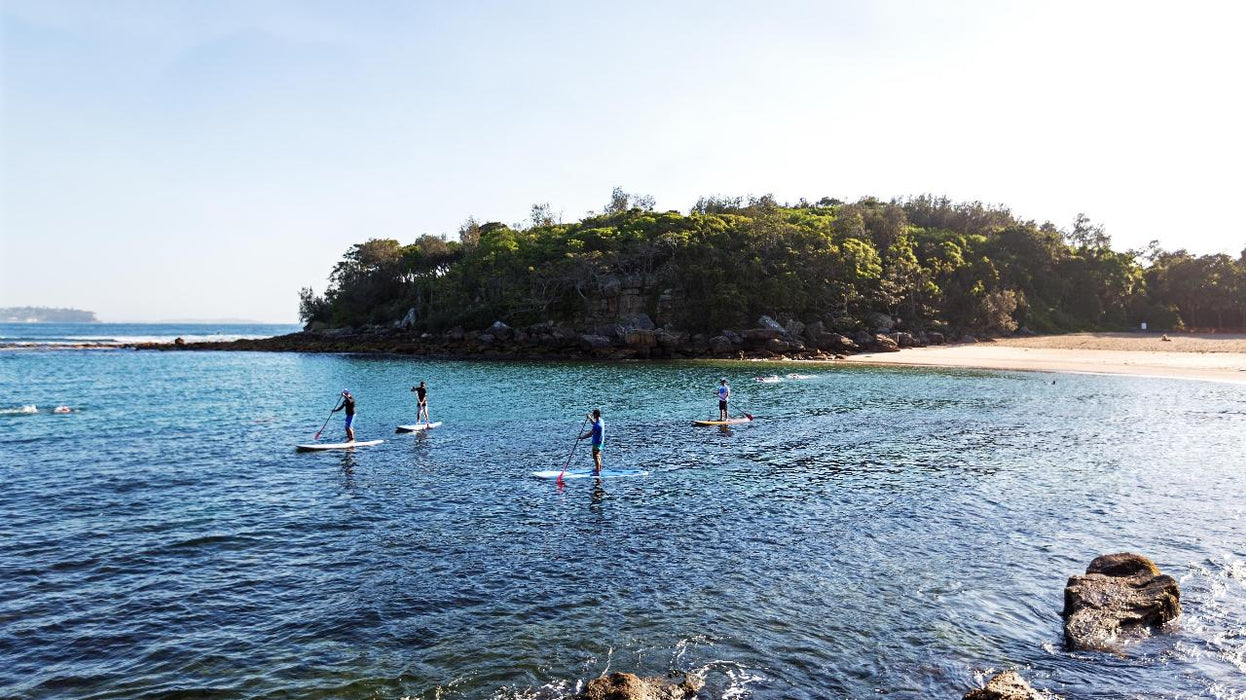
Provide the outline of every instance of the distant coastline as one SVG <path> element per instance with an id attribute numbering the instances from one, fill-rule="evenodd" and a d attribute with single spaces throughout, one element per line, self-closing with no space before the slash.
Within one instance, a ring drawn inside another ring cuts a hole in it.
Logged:
<path id="1" fill-rule="evenodd" d="M 5 307 L 0 309 L 0 323 L 98 323 L 95 312 L 69 308 L 31 307 Z"/>

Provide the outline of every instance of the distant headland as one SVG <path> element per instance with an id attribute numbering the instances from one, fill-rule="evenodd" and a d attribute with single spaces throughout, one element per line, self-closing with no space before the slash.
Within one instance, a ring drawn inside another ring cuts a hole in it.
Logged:
<path id="1" fill-rule="evenodd" d="M 66 308 L 32 307 L 6 307 L 0 309 L 0 322 L 7 323 L 94 323 L 99 322 L 94 312 L 76 309 Z"/>

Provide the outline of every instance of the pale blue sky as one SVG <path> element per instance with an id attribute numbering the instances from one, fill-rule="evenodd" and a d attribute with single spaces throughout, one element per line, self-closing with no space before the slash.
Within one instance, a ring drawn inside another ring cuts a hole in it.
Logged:
<path id="1" fill-rule="evenodd" d="M 302 285 L 323 290 L 328 271 L 349 245 L 377 235 L 408 241 L 423 233 L 452 233 L 466 217 L 519 223 L 534 202 L 548 202 L 570 220 L 605 204 L 612 186 L 654 195 L 659 207 L 686 210 L 701 194 L 774 194 L 781 199 L 939 194 L 1006 204 L 1021 216 L 1068 225 L 1079 210 L 1105 225 L 1119 248 L 1154 240 L 1202 253 L 1246 248 L 1246 226 L 1230 213 L 1243 192 L 1246 44 L 1237 36 L 1246 14 L 1236 3 L 1050 2 L 512 2 L 72 2 L 0 0 L 0 184 L 0 305 L 71 306 L 96 310 L 105 321 L 222 316 L 293 322 Z"/>

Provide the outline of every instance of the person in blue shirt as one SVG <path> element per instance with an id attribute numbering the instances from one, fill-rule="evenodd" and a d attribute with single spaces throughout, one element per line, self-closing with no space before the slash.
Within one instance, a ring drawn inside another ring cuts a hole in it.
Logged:
<path id="1" fill-rule="evenodd" d="M 719 421 L 728 421 L 728 403 L 730 395 L 730 389 L 726 378 L 722 378 L 719 386 L 716 391 L 716 395 L 718 399 L 719 407 Z"/>
<path id="2" fill-rule="evenodd" d="M 599 409 L 594 409 L 587 417 L 592 420 L 591 429 L 577 437 L 581 439 L 591 438 L 591 451 L 594 464 L 594 468 L 593 473 L 596 475 L 601 473 L 602 467 L 602 452 L 604 445 L 604 422 L 601 417 L 601 413 Z"/>

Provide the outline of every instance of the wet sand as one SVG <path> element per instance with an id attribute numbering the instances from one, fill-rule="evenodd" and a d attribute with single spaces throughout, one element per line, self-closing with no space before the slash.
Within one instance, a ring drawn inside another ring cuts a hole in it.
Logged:
<path id="1" fill-rule="evenodd" d="M 877 364 L 1058 372 L 1115 374 L 1223 381 L 1246 384 L 1246 335 L 1214 334 L 1169 334 L 1166 342 L 1160 334 L 1124 333 L 1080 333 L 1063 335 L 1005 339 L 989 342 L 913 348 L 891 353 L 862 353 L 848 357 L 846 361 Z"/>

